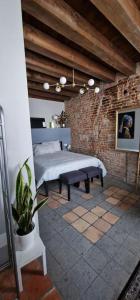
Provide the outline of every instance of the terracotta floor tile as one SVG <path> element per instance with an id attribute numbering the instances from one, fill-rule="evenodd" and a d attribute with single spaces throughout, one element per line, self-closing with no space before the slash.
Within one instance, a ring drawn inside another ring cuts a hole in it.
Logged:
<path id="1" fill-rule="evenodd" d="M 138 201 L 136 199 L 132 198 L 129 196 L 128 196 L 125 198 L 124 199 L 122 202 L 130 204 L 132 204 L 132 205 L 136 203 Z"/>
<path id="2" fill-rule="evenodd" d="M 74 210 L 73 208 L 73 212 L 79 216 L 81 216 L 88 212 L 88 210 L 81 206 L 76 207 Z"/>
<path id="3" fill-rule="evenodd" d="M 82 234 L 93 243 L 95 243 L 103 236 L 103 232 L 102 232 L 94 227 L 95 226 L 91 226 Z"/>
<path id="4" fill-rule="evenodd" d="M 107 189 L 110 191 L 115 192 L 119 190 L 120 189 L 114 186 L 112 186 Z"/>
<path id="5" fill-rule="evenodd" d="M 140 200 L 140 195 L 134 193 L 130 193 L 129 196 L 134 199 L 139 200 Z"/>
<path id="6" fill-rule="evenodd" d="M 98 218 L 98 216 L 93 213 L 89 212 L 86 213 L 86 214 L 82 216 L 82 220 L 83 219 L 89 223 L 89 224 L 93 224 Z"/>
<path id="7" fill-rule="evenodd" d="M 122 189 L 120 189 L 118 193 L 121 195 L 125 196 L 129 194 L 130 193 L 126 190 Z"/>
<path id="8" fill-rule="evenodd" d="M 113 191 L 108 189 L 104 191 L 103 194 L 108 195 L 106 196 L 111 196 L 113 193 Z"/>
<path id="9" fill-rule="evenodd" d="M 119 194 L 120 193 L 115 192 L 117 193 L 113 193 L 112 196 L 114 198 L 119 199 L 117 200 L 121 200 L 125 197 L 124 196 Z"/>
<path id="10" fill-rule="evenodd" d="M 15 300 L 16 296 L 16 293 L 11 291 L 6 292 L 2 293 L 2 299 L 1 297 L 1 293 L 0 295 L 0 299 L 3 300 Z M 24 299 L 27 300 L 28 300 L 28 298 Z"/>
<path id="11" fill-rule="evenodd" d="M 101 185 L 100 179 L 96 179 L 97 178 L 93 179 L 93 182 L 90 182 L 96 185 Z"/>
<path id="12" fill-rule="evenodd" d="M 119 219 L 119 217 L 109 212 L 108 212 L 102 216 L 103 219 L 111 224 L 115 224 Z"/>
<path id="13" fill-rule="evenodd" d="M 59 203 L 64 204 L 68 203 L 68 200 L 66 200 L 63 198 L 59 198 L 58 201 Z"/>
<path id="14" fill-rule="evenodd" d="M 52 208 L 53 209 L 60 207 L 60 203 L 59 202 L 52 199 L 49 203 L 48 201 L 48 207 Z"/>
<path id="15" fill-rule="evenodd" d="M 85 188 L 85 183 L 84 182 L 80 182 L 80 186 L 81 188 Z"/>
<path id="16" fill-rule="evenodd" d="M 81 197 L 86 200 L 88 200 L 93 199 L 93 195 L 92 195 L 88 193 L 83 193 Z"/>
<path id="17" fill-rule="evenodd" d="M 106 210 L 99 206 L 97 206 L 90 211 L 100 217 L 103 216 L 106 212 Z"/>
<path id="18" fill-rule="evenodd" d="M 132 204 L 128 203 L 121 203 L 118 207 L 123 210 L 126 211 L 131 207 L 132 207 Z"/>
<path id="19" fill-rule="evenodd" d="M 72 222 L 72 226 L 80 232 L 83 232 L 90 226 L 89 223 L 88 223 L 82 219 L 80 217 L 78 220 L 73 223 Z"/>
<path id="20" fill-rule="evenodd" d="M 62 195 L 67 196 L 68 192 L 67 193 L 67 189 L 63 188 L 62 191 Z"/>
<path id="21" fill-rule="evenodd" d="M 58 201 L 60 199 L 60 195 L 56 193 L 52 193 L 51 196 L 52 199 Z"/>
<path id="22" fill-rule="evenodd" d="M 106 199 L 107 202 L 113 205 L 117 205 L 120 201 L 120 200 L 113 197 L 110 197 Z"/>
<path id="23" fill-rule="evenodd" d="M 39 193 L 37 196 L 38 201 L 39 200 L 42 200 L 46 198 L 46 196 Z"/>
<path id="24" fill-rule="evenodd" d="M 20 300 L 38 300 L 45 294 L 49 292 L 52 288 L 53 287 L 52 282 L 48 276 L 43 276 L 42 273 L 42 266 L 39 260 L 36 260 L 31 263 L 25 266 L 22 270 L 22 278 L 24 291 L 20 294 Z M 13 300 L 16 298 L 15 287 L 15 283 L 13 274 L 10 269 L 7 269 L 0 273 L 0 293 L 2 293 L 2 300 Z"/>
<path id="25" fill-rule="evenodd" d="M 24 291 L 20 294 L 20 300 L 32 300 L 31 297 L 32 299 L 33 295 L 26 294 L 28 293 Z"/>
<path id="26" fill-rule="evenodd" d="M 63 217 L 68 223 L 72 223 L 78 219 L 78 216 L 74 213 L 72 211 L 70 212 L 69 212 L 63 215 Z"/>
<path id="27" fill-rule="evenodd" d="M 62 300 L 62 299 L 59 294 L 55 288 L 53 288 L 48 295 L 47 295 L 40 299 L 41 300 Z"/>
<path id="28" fill-rule="evenodd" d="M 43 276 L 41 271 L 40 274 L 36 274 L 30 273 L 24 274 L 23 272 L 23 286 L 26 292 L 31 293 L 33 293 L 38 296 L 38 297 L 43 295 L 52 288 L 52 283 L 48 276 Z M 37 284 L 34 283 L 36 282 Z"/>
<path id="29" fill-rule="evenodd" d="M 94 223 L 94 227 L 95 227 L 101 231 L 105 233 L 111 228 L 111 225 L 107 222 L 104 220 L 100 218 L 101 219 L 99 219 Z"/>

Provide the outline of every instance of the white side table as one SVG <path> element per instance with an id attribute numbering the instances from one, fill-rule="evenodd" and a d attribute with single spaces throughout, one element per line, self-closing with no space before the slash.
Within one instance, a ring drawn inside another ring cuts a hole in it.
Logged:
<path id="1" fill-rule="evenodd" d="M 44 245 L 41 239 L 37 233 L 36 235 L 33 247 L 30 248 L 26 250 L 22 251 L 16 251 L 17 266 L 18 274 L 19 288 L 21 293 L 23 290 L 22 279 L 21 272 L 21 268 L 29 263 L 34 260 L 40 257 L 42 257 L 43 275 L 45 276 L 47 273 L 46 256 L 45 246 Z"/>

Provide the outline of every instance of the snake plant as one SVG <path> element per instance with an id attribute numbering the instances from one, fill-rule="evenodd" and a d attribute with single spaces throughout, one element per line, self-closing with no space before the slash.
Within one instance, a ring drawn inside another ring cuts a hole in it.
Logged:
<path id="1" fill-rule="evenodd" d="M 34 227 L 33 218 L 36 212 L 47 202 L 47 197 L 42 200 L 36 205 L 35 206 L 35 201 L 37 194 L 37 192 L 34 198 L 32 198 L 32 194 L 31 187 L 32 177 L 31 170 L 28 164 L 28 158 L 23 164 L 19 171 L 17 175 L 16 182 L 16 199 L 14 204 L 12 204 L 12 214 L 15 221 L 17 225 L 17 233 L 20 235 L 25 235 L 29 233 L 33 230 Z M 23 176 L 23 171 L 25 170 L 27 174 L 27 182 L 25 182 L 25 180 Z"/>

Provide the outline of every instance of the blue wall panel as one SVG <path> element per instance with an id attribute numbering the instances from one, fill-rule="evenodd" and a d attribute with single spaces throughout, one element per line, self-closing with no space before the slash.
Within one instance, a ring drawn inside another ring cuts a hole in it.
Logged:
<path id="1" fill-rule="evenodd" d="M 57 140 L 62 141 L 63 144 L 71 144 L 71 129 L 69 128 L 35 128 L 33 129 L 31 129 L 32 137 L 32 142 L 33 144 L 37 143 L 41 143 L 45 141 L 53 141 Z"/>

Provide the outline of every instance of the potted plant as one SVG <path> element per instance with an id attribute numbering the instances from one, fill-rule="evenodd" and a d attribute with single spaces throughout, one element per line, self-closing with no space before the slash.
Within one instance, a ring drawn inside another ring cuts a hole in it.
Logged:
<path id="1" fill-rule="evenodd" d="M 31 185 L 32 177 L 31 170 L 28 164 L 28 159 L 27 159 L 22 166 L 19 171 L 17 175 L 16 182 L 16 199 L 14 203 L 13 205 L 12 203 L 12 213 L 14 220 L 16 224 L 16 249 L 19 250 L 24 250 L 32 246 L 34 241 L 36 229 L 35 231 L 35 225 L 33 221 L 34 216 L 37 211 L 38 210 L 47 202 L 47 198 L 44 199 L 37 204 L 35 206 L 35 201 L 37 194 L 35 196 L 33 200 L 32 196 Z M 25 183 L 25 181 L 23 175 L 23 171 L 25 171 L 27 175 L 27 179 Z"/>

